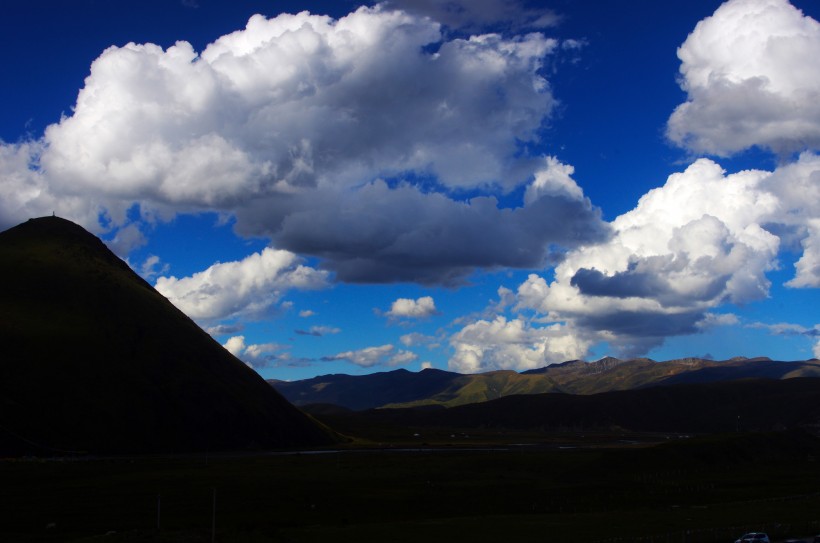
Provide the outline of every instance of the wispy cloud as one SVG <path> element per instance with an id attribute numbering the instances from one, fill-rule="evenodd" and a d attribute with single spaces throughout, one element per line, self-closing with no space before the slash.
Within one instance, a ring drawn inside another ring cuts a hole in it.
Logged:
<path id="1" fill-rule="evenodd" d="M 450 27 L 466 31 L 473 31 L 484 28 L 489 25 L 495 27 L 502 26 L 514 31 L 520 31 L 524 29 L 541 29 L 554 26 L 561 20 L 560 16 L 550 9 L 529 7 L 519 0 L 388 0 L 387 4 L 414 13 L 427 16 Z"/>
<path id="2" fill-rule="evenodd" d="M 373 367 L 378 365 L 387 366 L 394 366 L 407 364 L 414 361 L 419 357 L 416 354 L 409 351 L 401 350 L 396 350 L 394 346 L 390 344 L 380 346 L 370 347 L 358 350 L 342 352 L 331 356 L 322 357 L 321 361 L 334 361 L 343 360 L 362 367 Z"/>
<path id="3" fill-rule="evenodd" d="M 168 272 L 170 268 L 168 264 L 161 261 L 160 257 L 153 255 L 149 255 L 143 262 L 139 269 L 139 274 L 145 279 L 150 280 Z"/>
<path id="4" fill-rule="evenodd" d="M 813 337 L 820 337 L 820 324 L 810 328 L 801 325 L 789 323 L 778 323 L 772 324 L 756 322 L 745 325 L 749 328 L 760 329 L 768 331 L 772 335 L 788 336 L 795 335 Z"/>
<path id="5" fill-rule="evenodd" d="M 207 333 L 213 336 L 221 336 L 233 334 L 237 334 L 245 329 L 243 323 L 233 323 L 231 324 L 221 324 L 205 328 Z"/>
<path id="6" fill-rule="evenodd" d="M 406 347 L 410 347 L 425 346 L 430 349 L 438 348 L 445 337 L 441 334 L 435 336 L 422 334 L 417 332 L 405 334 L 400 337 L 400 342 Z"/>
<path id="7" fill-rule="evenodd" d="M 341 332 L 340 328 L 325 326 L 313 326 L 308 330 L 304 330 L 298 329 L 294 331 L 296 334 L 301 335 L 320 337 L 327 335 L 337 334 Z"/>

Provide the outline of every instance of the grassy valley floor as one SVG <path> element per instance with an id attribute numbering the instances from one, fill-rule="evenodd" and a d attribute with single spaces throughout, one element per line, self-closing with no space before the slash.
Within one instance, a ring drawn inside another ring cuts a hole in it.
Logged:
<path id="1" fill-rule="evenodd" d="M 569 449 L 566 437 L 533 445 L 510 446 L 510 435 L 500 442 L 474 438 L 468 449 L 463 441 L 426 447 L 414 441 L 394 442 L 388 448 L 363 448 L 283 454 L 77 459 L 10 459 L 0 462 L 0 541 L 206 542 L 443 541 L 633 541 L 684 542 L 731 541 L 747 530 L 765 530 L 778 539 L 820 532 L 820 463 L 816 439 L 801 433 L 786 433 L 746 434 L 683 439 L 657 446 L 614 440 L 607 446 L 595 435 L 579 440 Z"/>

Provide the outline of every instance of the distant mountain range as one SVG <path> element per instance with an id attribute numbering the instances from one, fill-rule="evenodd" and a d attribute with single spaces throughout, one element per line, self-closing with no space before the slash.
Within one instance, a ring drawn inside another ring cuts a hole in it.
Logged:
<path id="1" fill-rule="evenodd" d="M 570 361 L 520 373 L 508 370 L 466 375 L 434 369 L 428 369 L 415 373 L 403 369 L 360 376 L 334 374 L 290 382 L 272 380 L 267 381 L 295 405 L 330 404 L 353 410 L 430 406 L 452 407 L 489 401 L 509 396 L 554 393 L 589 395 L 607 392 L 631 390 L 664 385 L 712 383 L 745 379 L 787 379 L 803 377 L 820 377 L 820 360 L 786 362 L 760 358 L 737 358 L 721 361 L 690 358 L 658 362 L 646 358 L 625 360 L 608 357 L 594 362 Z"/>
<path id="2" fill-rule="evenodd" d="M 789 429 L 807 429 L 815 433 L 820 429 L 820 382 L 816 378 L 752 379 L 691 384 L 677 384 L 583 395 L 556 393 L 509 396 L 488 401 L 446 408 L 439 406 L 373 409 L 353 411 L 337 406 L 318 404 L 304 407 L 308 412 L 340 432 L 364 438 L 379 439 L 385 435 L 420 436 L 419 442 L 431 432 L 441 435 L 478 431 L 485 435 L 531 435 L 581 434 L 588 432 L 636 432 L 694 434 L 779 431 Z"/>
<path id="3" fill-rule="evenodd" d="M 312 446 L 334 442 L 336 436 L 294 407 L 253 371 L 227 351 L 134 272 L 98 239 L 76 224 L 57 217 L 35 218 L 0 234 L 0 455 L 88 453 L 94 454 L 163 452 L 174 453 Z"/>

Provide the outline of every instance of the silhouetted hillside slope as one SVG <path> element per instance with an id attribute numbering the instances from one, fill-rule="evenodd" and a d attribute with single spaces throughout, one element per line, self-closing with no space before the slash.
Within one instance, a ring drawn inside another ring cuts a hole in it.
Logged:
<path id="1" fill-rule="evenodd" d="M 779 362 L 763 358 L 716 361 L 692 358 L 658 362 L 648 359 L 620 360 L 608 357 L 595 362 L 571 361 L 521 373 L 507 370 L 468 375 L 430 369 L 415 373 L 403 370 L 359 376 L 329 375 L 293 382 L 270 381 L 284 396 L 297 405 L 328 403 L 356 410 L 380 407 L 412 407 L 430 405 L 450 407 L 487 401 L 513 395 L 550 393 L 591 394 L 621 390 L 629 390 L 667 384 L 702 383 L 753 378 L 787 379 L 797 377 L 820 377 L 820 363 L 816 360 L 789 362 Z"/>
<path id="2" fill-rule="evenodd" d="M 263 379 L 233 356 L 129 268 L 97 238 L 70 221 L 54 217 L 37 218 L 0 233 L 0 341 L 3 351 L 0 363 L 0 454 L 43 454 L 76 451 L 99 453 L 173 452 L 302 446 L 332 442 L 331 435 L 277 394 Z"/>

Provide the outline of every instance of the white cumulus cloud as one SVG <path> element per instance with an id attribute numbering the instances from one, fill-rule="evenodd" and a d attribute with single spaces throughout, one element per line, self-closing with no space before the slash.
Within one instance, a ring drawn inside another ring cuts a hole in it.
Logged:
<path id="1" fill-rule="evenodd" d="M 820 157 L 804 154 L 799 165 L 786 166 L 774 172 L 746 171 L 728 175 L 714 162 L 701 158 L 683 172 L 670 176 L 665 185 L 644 195 L 635 209 L 615 219 L 612 224 L 615 234 L 609 242 L 572 251 L 556 269 L 553 282 L 534 274 L 518 288 L 518 309 L 532 309 L 552 320 L 571 322 L 577 329 L 606 333 L 611 346 L 625 355 L 640 355 L 660 344 L 668 336 L 694 333 L 701 327 L 716 324 L 732 324 L 732 317 L 716 317 L 710 310 L 728 302 L 743 304 L 768 297 L 770 285 L 767 273 L 777 267 L 781 238 L 771 232 L 799 226 L 812 211 L 813 202 L 789 202 L 789 187 L 809 182 L 820 172 Z M 807 274 L 798 266 L 797 277 L 805 278 Z"/>
<path id="2" fill-rule="evenodd" d="M 787 286 L 798 288 L 803 287 L 820 287 L 820 218 L 816 218 L 808 221 L 806 228 L 806 236 L 802 241 L 803 254 L 799 260 L 795 263 L 796 273 L 795 277 L 787 283 Z M 816 183 L 820 186 L 820 180 Z"/>
<path id="3" fill-rule="evenodd" d="M 391 308 L 386 314 L 390 317 L 395 318 L 423 318 L 432 316 L 438 313 L 433 298 L 429 296 L 424 296 L 415 300 L 406 298 L 399 298 L 392 303 Z"/>
<path id="4" fill-rule="evenodd" d="M 18 144 L 0 144 L 0 222 L 10 225 L 52 211 L 101 232 L 100 215 L 108 229 L 125 228 L 135 204 L 146 220 L 168 220 L 178 213 L 214 211 L 236 217 L 236 230 L 244 235 L 266 236 L 279 248 L 322 258 L 340 280 L 366 282 L 411 281 L 426 283 L 456 283 L 476 268 L 504 266 L 530 267 L 543 265 L 549 244 L 575 245 L 605 236 L 599 213 L 573 184 L 564 179 L 563 190 L 548 190 L 519 208 L 503 208 L 493 196 L 464 202 L 452 196 L 454 190 L 475 189 L 500 195 L 534 181 L 546 158 L 528 153 L 556 106 L 543 64 L 557 48 L 557 42 L 537 31 L 510 37 L 492 33 L 453 38 L 419 10 L 402 11 L 385 4 L 360 8 L 339 19 L 307 13 L 251 17 L 245 28 L 217 38 L 200 53 L 183 40 L 165 49 L 151 43 L 109 47 L 94 61 L 70 115 L 49 126 L 40 140 Z M 472 13 L 495 17 L 504 5 L 534 24 L 536 11 L 522 9 L 519 2 L 493 0 L 469 6 Z M 482 243 L 467 234 L 482 231 Z"/>
<path id="5" fill-rule="evenodd" d="M 553 363 L 583 358 L 587 354 L 592 341 L 568 330 L 566 325 L 556 323 L 548 326 L 534 327 L 520 318 L 508 320 L 503 316 L 497 316 L 493 321 L 479 320 L 466 326 L 451 337 L 450 343 L 455 352 L 448 362 L 450 370 L 462 373 L 474 373 L 502 369 L 510 369 L 518 371 L 543 367 Z"/>
<path id="6" fill-rule="evenodd" d="M 712 16 L 701 21 L 679 49 L 681 85 L 688 95 L 687 101 L 676 109 L 669 120 L 667 133 L 671 140 L 698 153 L 728 155 L 753 146 L 765 147 L 782 154 L 820 147 L 820 71 L 815 68 L 820 53 L 820 23 L 804 15 L 786 0 L 730 0 L 718 8 Z"/>
<path id="7" fill-rule="evenodd" d="M 246 348 L 245 337 L 240 335 L 241 336 L 234 336 L 229 338 L 223 346 L 227 350 L 234 356 L 239 357 Z"/>
<path id="8" fill-rule="evenodd" d="M 271 362 L 277 358 L 276 353 L 285 347 L 276 343 L 255 344 L 246 344 L 245 337 L 240 335 L 229 338 L 223 346 L 227 350 L 233 355 L 241 360 L 250 367 L 259 369 L 268 366 Z"/>
<path id="9" fill-rule="evenodd" d="M 737 316 L 713 311 L 727 303 L 742 305 L 768 297 L 771 283 L 767 273 L 778 268 L 783 243 L 804 251 L 787 286 L 808 288 L 820 286 L 814 250 L 818 243 L 816 194 L 820 187 L 820 156 L 804 152 L 796 162 L 779 167 L 775 171 L 751 170 L 728 174 L 711 159 L 699 159 L 682 172 L 671 175 L 663 186 L 647 192 L 633 209 L 611 222 L 613 235 L 607 242 L 585 246 L 568 252 L 564 260 L 555 268 L 552 280 L 534 273 L 513 294 L 507 289 L 499 289 L 500 302 L 490 308 L 499 315 L 468 323 L 450 339 L 456 354 L 450 359 L 451 370 L 472 372 L 501 368 L 529 368 L 571 358 L 583 358 L 594 343 L 605 341 L 618 356 L 642 356 L 671 336 L 693 334 L 715 326 L 738 325 Z M 510 309 L 513 313 L 534 312 L 538 322 L 553 324 L 539 328 L 518 317 L 508 319 L 501 314 Z"/>
<path id="10" fill-rule="evenodd" d="M 240 261 L 218 263 L 189 277 L 161 277 L 157 279 L 156 289 L 190 317 L 197 320 L 216 320 L 239 316 L 252 317 L 264 314 L 290 289 L 319 289 L 327 286 L 328 274 L 304 265 L 299 257 L 287 251 L 266 248 L 260 253 L 255 253 Z"/>

